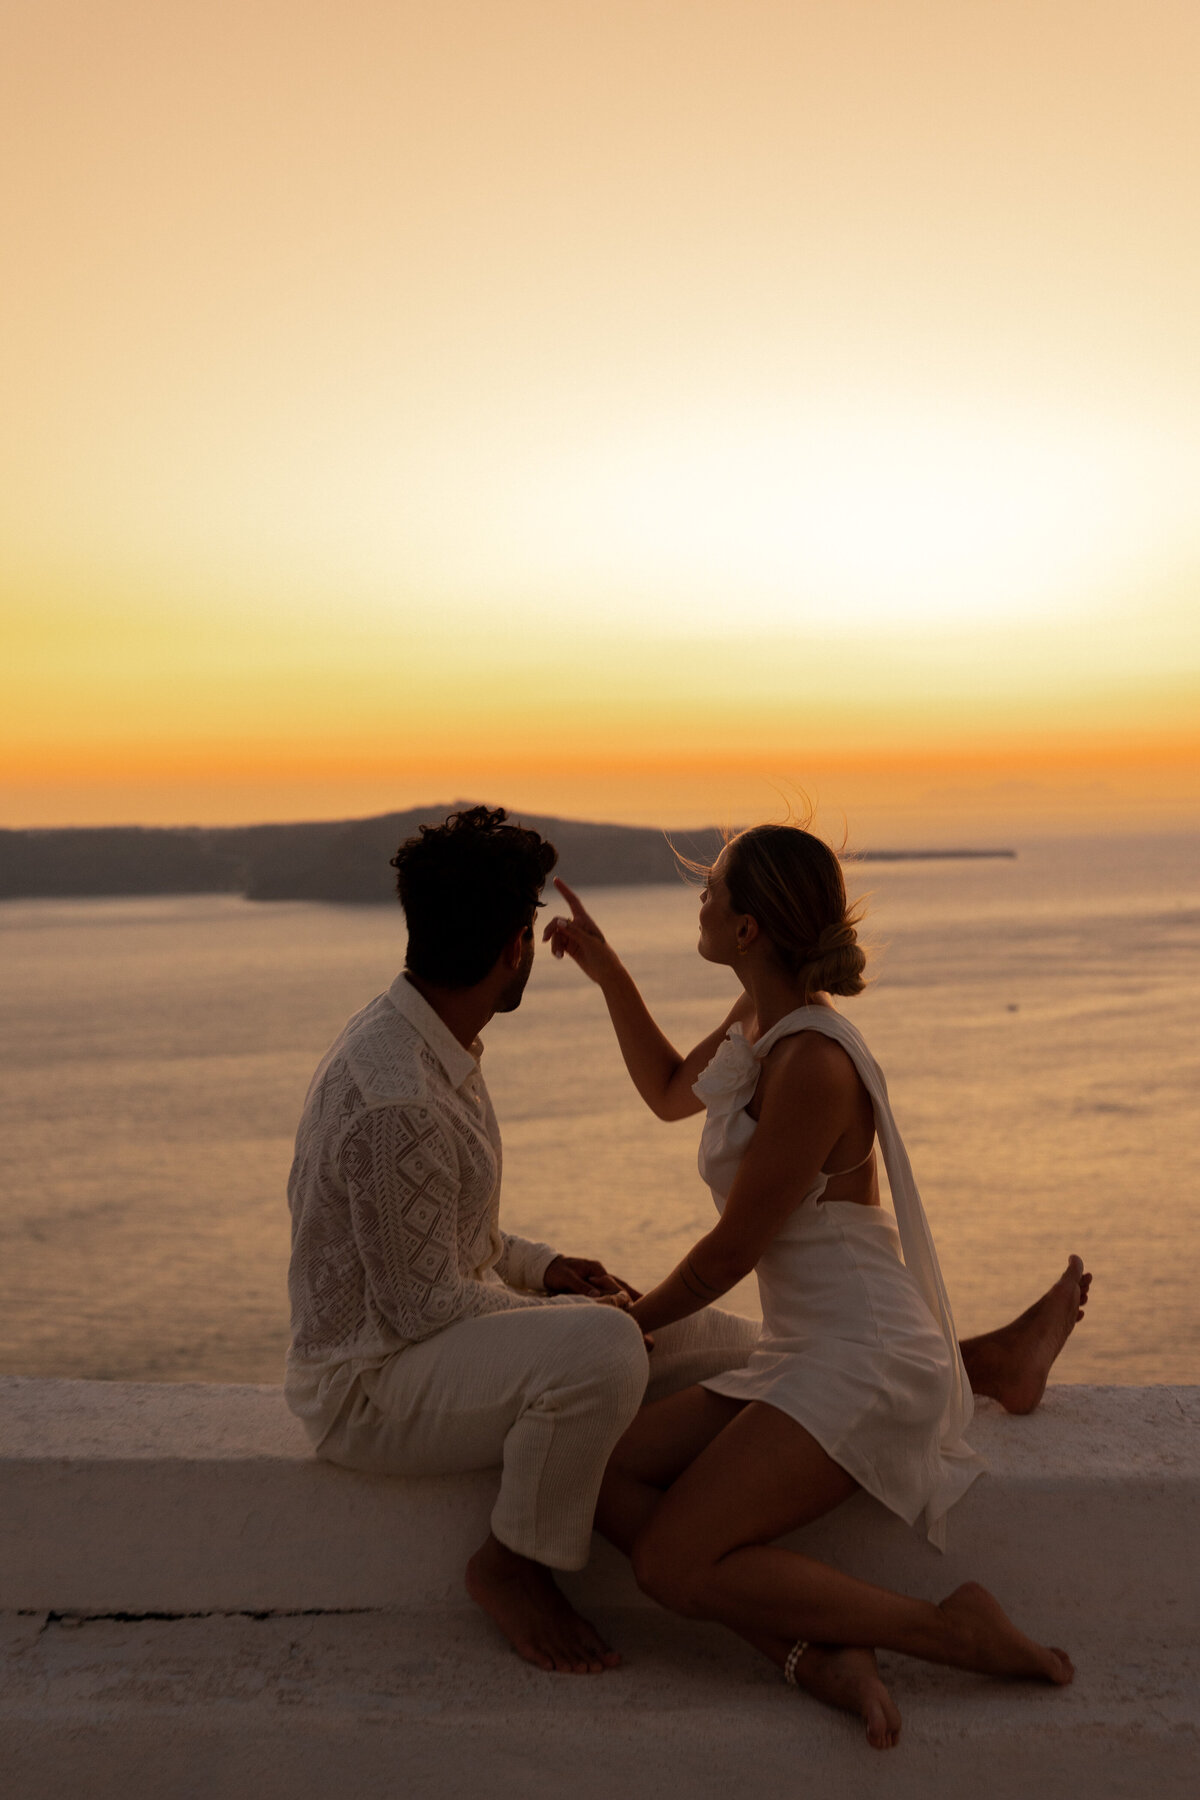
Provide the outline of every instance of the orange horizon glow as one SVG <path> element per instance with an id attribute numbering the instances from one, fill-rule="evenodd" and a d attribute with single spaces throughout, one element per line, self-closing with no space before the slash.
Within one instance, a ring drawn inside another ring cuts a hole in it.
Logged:
<path id="1" fill-rule="evenodd" d="M 743 749 L 732 756 L 712 747 L 683 748 L 673 755 L 603 741 L 552 752 L 555 771 L 594 779 L 606 773 L 623 777 L 639 773 L 667 776 L 719 776 L 735 767 L 739 774 L 769 779 L 800 763 L 815 776 L 832 770 L 842 774 L 1005 775 L 1039 772 L 1076 776 L 1090 771 L 1179 774 L 1183 792 L 1192 787 L 1200 754 L 1200 729 L 1184 732 L 1084 736 L 1048 733 L 974 741 L 968 746 L 907 743 L 881 758 L 878 752 L 829 752 L 801 757 L 765 748 L 748 757 Z M 131 750 L 60 747 L 39 757 L 36 779 L 50 786 L 121 781 L 161 782 L 202 777 L 284 781 L 321 777 L 353 784 L 371 773 L 361 751 L 342 742 L 328 749 L 316 748 L 305 738 L 275 745 L 267 758 L 260 741 L 224 741 L 218 746 L 176 743 L 157 755 L 140 747 Z M 432 751 L 388 755 L 392 778 L 407 783 L 471 765 L 489 781 L 500 775 L 542 771 L 548 759 L 529 750 L 508 755 L 487 755 L 483 741 L 464 744 L 454 758 Z"/>
<path id="2" fill-rule="evenodd" d="M 1048 735 L 957 750 L 908 744 L 883 761 L 868 754 L 799 758 L 765 754 L 734 759 L 709 750 L 658 758 L 612 745 L 599 758 L 583 753 L 440 762 L 434 755 L 370 767 L 344 749 L 322 754 L 300 743 L 265 767 L 256 764 L 250 746 L 174 747 L 165 763 L 118 756 L 45 762 L 26 785 L 28 814 L 5 823 L 28 826 L 130 824 L 223 825 L 371 815 L 469 798 L 507 805 L 511 811 L 683 828 L 768 816 L 806 796 L 826 816 L 844 815 L 855 838 L 859 819 L 878 836 L 891 819 L 905 841 L 969 827 L 1147 830 L 1196 828 L 1195 770 L 1200 763 L 1200 732 L 1085 740 Z M 134 802 L 122 810 L 123 792 Z"/>

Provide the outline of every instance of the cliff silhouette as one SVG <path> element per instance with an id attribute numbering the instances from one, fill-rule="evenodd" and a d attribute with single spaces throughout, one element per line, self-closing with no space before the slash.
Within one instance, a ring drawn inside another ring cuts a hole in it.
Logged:
<path id="1" fill-rule="evenodd" d="M 394 876 L 388 861 L 401 841 L 473 802 L 460 800 L 409 809 L 364 819 L 225 827 L 85 827 L 0 830 L 0 899 L 230 892 L 255 900 L 299 900 L 376 904 L 394 899 Z M 592 823 L 524 812 L 511 815 L 549 838 L 559 850 L 559 866 L 574 885 L 587 886 L 651 884 L 674 880 L 677 867 L 671 844 L 694 860 L 713 861 L 723 840 L 717 828 L 665 833 L 655 828 Z M 1010 850 L 881 850 L 863 852 L 857 860 L 899 860 L 1014 855 Z"/>

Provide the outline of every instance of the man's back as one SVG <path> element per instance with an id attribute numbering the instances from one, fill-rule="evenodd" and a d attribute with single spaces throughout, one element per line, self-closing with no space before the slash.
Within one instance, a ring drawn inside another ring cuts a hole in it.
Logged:
<path id="1" fill-rule="evenodd" d="M 338 1384 L 461 1318 L 528 1303 L 499 1277 L 534 1286 L 553 1251 L 502 1237 L 498 1224 L 501 1155 L 499 1132 L 476 1054 L 461 1045 L 404 975 L 351 1019 L 320 1064 L 310 1087 L 300 1122 L 289 1186 L 293 1236 L 289 1281 L 293 1333 L 287 1373 L 288 1402 L 304 1418 L 317 1390 Z"/>

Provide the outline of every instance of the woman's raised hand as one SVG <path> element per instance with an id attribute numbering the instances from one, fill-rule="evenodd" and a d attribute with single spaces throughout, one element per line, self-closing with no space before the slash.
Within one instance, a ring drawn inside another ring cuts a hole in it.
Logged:
<path id="1" fill-rule="evenodd" d="M 607 973 L 619 966 L 618 960 L 595 921 L 590 916 L 573 890 L 561 878 L 554 877 L 554 885 L 571 909 L 570 919 L 557 915 L 546 924 L 542 939 L 549 944 L 553 955 L 558 959 L 568 955 L 590 979 L 599 983 Z"/>

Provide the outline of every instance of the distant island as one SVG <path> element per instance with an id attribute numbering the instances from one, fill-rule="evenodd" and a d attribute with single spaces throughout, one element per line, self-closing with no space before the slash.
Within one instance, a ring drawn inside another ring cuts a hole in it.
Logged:
<path id="1" fill-rule="evenodd" d="M 115 896 L 229 892 L 254 900 L 299 900 L 376 904 L 394 899 L 394 877 L 388 861 L 401 841 L 473 802 L 458 801 L 356 820 L 226 827 L 95 827 L 0 830 L 0 899 Z M 651 884 L 672 880 L 677 870 L 673 848 L 698 861 L 714 861 L 723 839 L 717 828 L 665 833 L 652 828 L 591 823 L 524 813 L 512 815 L 549 838 L 558 847 L 561 872 L 578 886 Z M 852 860 L 883 862 L 1015 857 L 1012 849 L 883 849 L 857 852 Z"/>

